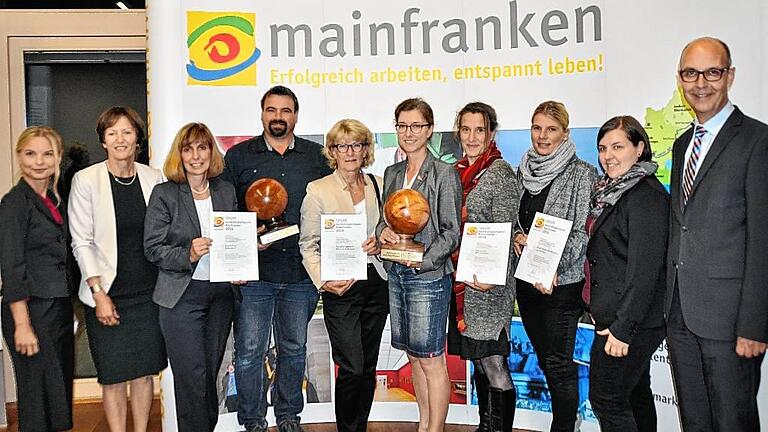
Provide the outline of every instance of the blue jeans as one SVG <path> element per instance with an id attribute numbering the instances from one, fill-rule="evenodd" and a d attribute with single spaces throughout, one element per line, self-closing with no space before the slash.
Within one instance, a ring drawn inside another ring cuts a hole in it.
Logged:
<path id="1" fill-rule="evenodd" d="M 298 414 L 304 409 L 302 386 L 305 372 L 307 327 L 316 307 L 319 295 L 309 278 L 297 283 L 276 283 L 260 281 L 253 281 L 241 287 L 242 302 L 236 304 L 235 321 L 235 374 L 238 397 L 238 421 L 248 426 L 258 425 L 266 426 L 267 401 L 266 396 L 270 383 L 266 376 L 265 363 L 273 325 L 277 350 L 276 369 L 277 373 L 272 394 L 276 420 L 279 424 L 287 420 L 300 420 Z"/>
<path id="2" fill-rule="evenodd" d="M 438 357 L 444 353 L 447 320 L 449 309 L 451 286 L 451 278 L 449 274 L 435 280 L 426 280 L 419 277 L 414 269 L 396 263 L 388 270 L 388 276 L 390 311 L 391 343 L 394 348 L 405 351 L 413 357 L 426 358 Z"/>

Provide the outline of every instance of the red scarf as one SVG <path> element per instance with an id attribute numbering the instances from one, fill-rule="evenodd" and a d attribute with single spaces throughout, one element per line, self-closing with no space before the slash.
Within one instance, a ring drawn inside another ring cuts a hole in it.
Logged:
<path id="1" fill-rule="evenodd" d="M 489 145 L 488 149 L 471 165 L 466 156 L 456 163 L 455 167 L 458 172 L 463 189 L 461 217 L 461 232 L 463 233 L 464 224 L 467 220 L 468 216 L 466 205 L 466 199 L 468 195 L 477 185 L 489 166 L 496 160 L 503 158 L 494 140 Z M 463 333 L 467 327 L 464 318 L 464 294 L 466 286 L 463 282 L 454 282 L 453 290 L 455 294 L 457 314 L 455 318 L 457 321 L 459 331 Z M 455 269 L 457 266 L 459 255 L 459 247 L 452 253 L 451 258 Z"/>

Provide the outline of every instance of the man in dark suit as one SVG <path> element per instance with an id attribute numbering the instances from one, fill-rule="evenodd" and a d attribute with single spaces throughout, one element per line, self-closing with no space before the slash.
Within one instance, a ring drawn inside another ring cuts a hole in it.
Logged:
<path id="1" fill-rule="evenodd" d="M 678 81 L 696 117 L 693 126 L 674 142 L 671 185 L 671 219 L 668 256 L 667 294 L 665 306 L 669 347 L 683 431 L 759 431 L 757 399 L 760 371 L 768 337 L 768 130 L 768 126 L 745 115 L 729 101 L 728 92 L 736 74 L 727 45 L 716 38 L 699 38 L 684 47 L 679 64 Z"/>

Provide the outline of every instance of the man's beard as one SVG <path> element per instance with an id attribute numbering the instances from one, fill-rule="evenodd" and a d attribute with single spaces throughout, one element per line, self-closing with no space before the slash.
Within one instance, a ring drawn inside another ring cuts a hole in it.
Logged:
<path id="1" fill-rule="evenodd" d="M 288 130 L 286 121 L 280 120 L 272 120 L 268 125 L 268 130 L 270 135 L 276 138 L 282 137 L 286 134 Z M 283 128 L 274 128 L 279 125 Z"/>

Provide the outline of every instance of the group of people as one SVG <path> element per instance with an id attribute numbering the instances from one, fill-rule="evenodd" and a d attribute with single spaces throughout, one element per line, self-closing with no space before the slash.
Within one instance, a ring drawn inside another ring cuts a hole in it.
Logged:
<path id="1" fill-rule="evenodd" d="M 735 73 L 727 44 L 712 38 L 699 38 L 682 49 L 677 80 L 695 116 L 694 125 L 674 142 L 670 193 L 658 180 L 650 141 L 641 123 L 629 115 L 611 118 L 599 130 L 596 144 L 601 172 L 578 157 L 569 129 L 569 114 L 562 102 L 546 101 L 536 107 L 531 118 L 531 145 L 515 170 L 496 147 L 497 113 L 490 105 L 475 101 L 458 110 L 453 129 L 465 155 L 454 166 L 441 161 L 427 148 L 435 123 L 432 108 L 421 98 L 406 99 L 394 109 L 395 129 L 404 160 L 388 167 L 382 178 L 362 171 L 374 162 L 374 135 L 361 121 L 346 119 L 333 124 L 322 146 L 293 135 L 300 104 L 291 89 L 273 86 L 261 100 L 262 135 L 236 145 L 223 157 L 210 130 L 203 123 L 190 123 L 179 129 L 161 172 L 134 161 L 145 130 L 139 116 L 130 108 L 114 107 L 102 113 L 95 128 L 108 158 L 75 174 L 68 203 L 63 203 L 56 189 L 63 149 L 61 137 L 49 127 L 30 127 L 21 134 L 15 150 L 22 177 L 0 203 L 0 266 L 2 270 L 2 330 L 12 357 L 17 381 L 20 431 L 70 430 L 73 364 L 71 285 L 67 268 L 68 238 L 81 273 L 79 297 L 86 306 L 87 330 L 110 430 L 125 431 L 128 386 L 134 430 L 145 430 L 153 394 L 152 377 L 169 363 L 173 371 L 178 427 L 181 431 L 213 431 L 218 418 L 216 377 L 233 322 L 239 421 L 248 432 L 267 431 L 267 387 L 264 359 L 273 335 L 278 352 L 273 397 L 274 413 L 280 432 L 299 431 L 308 325 L 320 296 L 338 375 L 335 382 L 335 419 L 339 431 L 365 431 L 376 388 L 376 366 L 383 328 L 390 315 L 392 346 L 408 354 L 419 413 L 419 431 L 442 432 L 451 398 L 445 351 L 473 362 L 481 432 L 512 431 L 517 394 L 509 372 L 510 328 L 515 302 L 546 379 L 552 403 L 551 431 L 574 431 L 579 403 L 577 365 L 572 361 L 577 325 L 586 312 L 595 328 L 590 371 L 590 401 L 603 431 L 656 431 L 657 423 L 650 378 L 650 357 L 666 336 L 683 431 L 759 431 L 757 392 L 768 333 L 768 232 L 761 220 L 768 212 L 768 126 L 744 115 L 727 98 Z M 284 221 L 299 225 L 301 234 L 259 246 L 260 281 L 210 282 L 210 212 L 245 210 L 245 190 L 260 178 L 276 178 L 289 191 Z M 463 225 L 468 222 L 510 223 L 513 228 L 506 284 L 454 280 Z M 365 214 L 369 237 L 359 246 L 369 258 L 366 281 L 321 279 L 320 216 L 328 213 Z M 516 261 L 524 249 L 537 211 L 573 222 L 554 280 L 531 283 L 514 279 Z M 421 262 L 380 260 L 381 247 L 404 241 L 382 217 L 382 202 L 404 187 L 419 191 L 430 204 L 429 221 L 415 239 L 426 246 Z"/>

